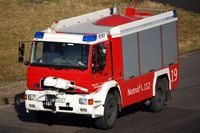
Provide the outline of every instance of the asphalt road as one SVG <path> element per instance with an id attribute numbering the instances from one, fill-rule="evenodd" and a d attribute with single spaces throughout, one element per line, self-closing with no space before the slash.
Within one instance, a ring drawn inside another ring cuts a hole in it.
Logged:
<path id="1" fill-rule="evenodd" d="M 119 117 L 115 126 L 113 129 L 107 131 L 95 129 L 93 123 L 89 118 L 76 115 L 62 114 L 58 115 L 57 120 L 52 124 L 38 123 L 35 118 L 34 114 L 25 114 L 24 103 L 22 100 L 23 94 L 16 95 L 14 105 L 9 105 L 0 107 L 0 133 L 28 133 L 69 133 L 100 133 L 104 132 L 127 133 L 133 132 L 136 133 L 200 133 L 200 69 L 200 50 L 186 55 L 181 56 L 180 61 L 180 80 L 179 84 L 176 89 L 173 93 L 172 97 L 172 101 L 167 102 L 164 110 L 158 113 L 153 113 L 145 111 L 142 107 L 136 104 L 132 106 L 125 108 L 122 113 L 120 113 Z"/>
<path id="2" fill-rule="evenodd" d="M 200 13 L 199 4 L 200 6 L 200 1 L 198 0 L 150 0 L 152 1 L 159 2 L 163 4 L 170 4 L 168 5 L 174 6 L 178 8 L 182 8 L 186 10 L 195 12 Z"/>

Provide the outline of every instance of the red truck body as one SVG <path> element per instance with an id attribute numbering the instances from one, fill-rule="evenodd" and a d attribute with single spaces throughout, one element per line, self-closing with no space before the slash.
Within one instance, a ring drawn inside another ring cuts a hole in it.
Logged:
<path id="1" fill-rule="evenodd" d="M 27 84 L 29 89 L 26 92 L 26 107 L 27 111 L 34 111 L 61 112 L 83 114 L 90 115 L 94 118 L 98 118 L 101 124 L 97 124 L 98 127 L 106 129 L 113 127 L 115 120 L 109 126 L 109 118 L 106 122 L 101 119 L 106 119 L 105 117 L 110 101 L 116 101 L 119 110 L 124 107 L 142 101 L 150 101 L 150 107 L 153 104 L 151 100 L 158 95 L 159 84 L 162 87 L 164 83 L 166 92 L 159 92 L 160 93 L 165 93 L 166 99 L 168 94 L 177 86 L 179 79 L 178 33 L 177 28 L 177 15 L 175 10 L 169 11 L 153 16 L 148 12 L 137 12 L 136 8 L 128 7 L 124 16 L 116 14 L 116 8 L 107 9 L 89 14 L 69 19 L 59 21 L 53 24 L 51 29 L 36 33 L 32 47 L 32 52 L 29 65 L 27 71 Z M 60 61 L 65 63 L 70 60 L 63 60 L 66 53 L 64 52 L 71 48 L 67 53 L 74 52 L 70 54 L 76 57 L 75 53 L 79 53 L 73 49 L 80 49 L 81 58 L 86 57 L 87 61 L 85 64 L 79 61 L 79 66 L 72 67 L 61 65 Z M 62 56 L 56 59 L 55 64 L 50 64 L 42 62 L 42 55 L 44 56 L 46 46 L 55 45 Z M 56 102 L 56 99 L 64 100 L 61 102 Z M 153 111 L 159 111 L 160 110 L 153 109 Z M 39 54 L 40 50 L 42 54 Z M 101 51 L 106 50 L 106 52 Z"/>

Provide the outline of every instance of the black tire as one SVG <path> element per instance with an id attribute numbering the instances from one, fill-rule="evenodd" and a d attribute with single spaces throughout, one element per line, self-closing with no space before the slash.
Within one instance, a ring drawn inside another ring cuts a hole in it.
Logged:
<path id="1" fill-rule="evenodd" d="M 36 111 L 35 110 L 35 115 L 38 122 L 48 124 L 50 125 L 54 123 L 56 119 L 56 114 L 54 114 L 51 112 Z"/>
<path id="2" fill-rule="evenodd" d="M 118 107 L 117 100 L 116 96 L 108 94 L 104 107 L 104 116 L 97 118 L 95 122 L 96 127 L 102 129 L 106 130 L 107 129 L 111 129 L 115 124 L 117 118 L 118 112 Z"/>
<path id="3" fill-rule="evenodd" d="M 164 107 L 166 99 L 166 85 L 164 81 L 160 79 L 158 79 L 156 85 L 156 89 L 155 87 L 156 92 L 154 93 L 156 93 L 154 97 L 151 98 L 149 107 L 149 111 L 153 112 L 157 112 L 161 111 Z"/>

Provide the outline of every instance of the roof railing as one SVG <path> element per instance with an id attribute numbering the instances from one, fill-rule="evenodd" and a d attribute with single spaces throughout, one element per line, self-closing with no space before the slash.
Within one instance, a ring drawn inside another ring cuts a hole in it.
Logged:
<path id="1" fill-rule="evenodd" d="M 157 9 L 145 8 L 134 8 L 137 10 L 142 10 L 155 11 L 160 11 L 161 13 L 169 11 L 168 9 Z"/>

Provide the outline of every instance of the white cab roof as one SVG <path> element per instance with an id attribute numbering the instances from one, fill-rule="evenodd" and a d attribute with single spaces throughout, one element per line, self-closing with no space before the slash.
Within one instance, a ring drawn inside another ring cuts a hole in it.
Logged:
<path id="1" fill-rule="evenodd" d="M 97 21 L 95 20 L 91 21 L 78 24 L 73 25 L 63 28 L 57 29 L 57 31 L 65 32 L 78 33 L 92 33 L 97 34 L 105 32 L 108 34 L 110 34 L 110 29 L 114 27 L 115 26 L 104 26 L 93 24 Z"/>

